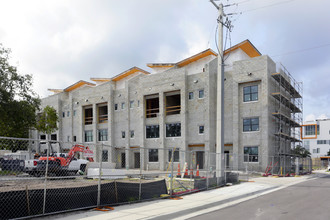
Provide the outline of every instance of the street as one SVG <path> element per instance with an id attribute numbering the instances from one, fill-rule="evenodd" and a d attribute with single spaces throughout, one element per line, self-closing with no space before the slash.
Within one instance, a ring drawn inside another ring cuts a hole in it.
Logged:
<path id="1" fill-rule="evenodd" d="M 330 175 L 326 175 L 326 176 L 291 186 L 256 198 L 233 206 L 216 211 L 194 217 L 189 219 L 244 219 L 244 220 L 249 219 L 329 219 L 330 213 L 329 195 L 330 193 Z"/>

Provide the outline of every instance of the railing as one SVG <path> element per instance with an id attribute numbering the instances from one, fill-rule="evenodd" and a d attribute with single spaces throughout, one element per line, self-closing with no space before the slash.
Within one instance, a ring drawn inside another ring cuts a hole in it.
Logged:
<path id="1" fill-rule="evenodd" d="M 102 115 L 99 115 L 99 123 L 104 123 L 108 121 L 108 115 L 106 114 Z"/>
<path id="2" fill-rule="evenodd" d="M 159 112 L 159 108 L 154 108 L 152 109 L 146 109 L 146 118 L 149 118 L 158 117 Z"/>
<path id="3" fill-rule="evenodd" d="M 166 115 L 180 114 L 181 110 L 181 105 L 177 105 L 179 106 L 167 106 L 166 109 Z"/>
<path id="4" fill-rule="evenodd" d="M 85 117 L 85 125 L 93 124 L 93 117 Z"/>

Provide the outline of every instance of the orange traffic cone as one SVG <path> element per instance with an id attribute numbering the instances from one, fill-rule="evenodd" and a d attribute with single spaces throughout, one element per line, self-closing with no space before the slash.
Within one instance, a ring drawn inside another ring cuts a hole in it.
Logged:
<path id="1" fill-rule="evenodd" d="M 188 176 L 188 168 L 187 166 L 184 174 L 186 176 Z"/>
<path id="2" fill-rule="evenodd" d="M 180 169 L 180 162 L 178 165 L 178 172 L 177 176 L 181 176 Z"/>
<path id="3" fill-rule="evenodd" d="M 197 166 L 196 177 L 199 177 L 199 164 L 197 164 Z"/>

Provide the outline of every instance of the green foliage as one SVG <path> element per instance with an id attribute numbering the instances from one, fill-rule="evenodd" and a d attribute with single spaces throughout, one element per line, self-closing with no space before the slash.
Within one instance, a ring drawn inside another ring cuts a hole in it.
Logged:
<path id="1" fill-rule="evenodd" d="M 9 58 L 10 50 L 5 48 L 0 43 L 0 136 L 15 137 L 19 137 L 23 138 L 28 136 L 29 129 L 35 125 L 36 119 L 36 113 L 39 109 L 40 99 L 32 89 L 32 76 L 27 74 L 26 75 L 22 75 L 17 72 L 17 68 L 9 64 Z"/>
<path id="2" fill-rule="evenodd" d="M 308 150 L 303 147 L 299 145 L 298 145 L 292 150 L 292 154 L 294 154 L 304 158 L 312 156 L 311 155 L 311 154 Z"/>
<path id="3" fill-rule="evenodd" d="M 58 129 L 57 124 L 57 123 L 59 120 L 58 114 L 57 114 L 56 110 L 52 107 L 47 105 L 43 110 L 43 112 L 38 115 L 37 123 L 35 127 L 37 130 L 46 134 L 50 134 Z"/>

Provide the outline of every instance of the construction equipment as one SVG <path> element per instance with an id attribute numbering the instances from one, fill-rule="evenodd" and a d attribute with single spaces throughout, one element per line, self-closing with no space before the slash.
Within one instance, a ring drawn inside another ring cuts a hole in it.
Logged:
<path id="1" fill-rule="evenodd" d="M 70 172 L 77 172 L 80 167 L 80 170 L 84 171 L 86 167 L 87 162 L 93 162 L 93 158 L 91 157 L 87 157 L 88 160 L 80 160 L 81 162 L 79 168 L 72 170 L 69 166 L 71 162 L 72 161 L 73 161 L 76 153 L 78 152 L 82 152 L 89 155 L 89 156 L 93 154 L 93 151 L 90 150 L 88 146 L 86 146 L 86 147 L 82 145 L 76 144 L 71 149 L 67 155 L 65 154 L 60 153 L 56 153 L 48 157 L 48 173 L 50 174 L 61 175 L 66 175 Z M 45 173 L 47 164 L 47 157 L 44 156 L 39 158 L 39 160 L 37 164 L 36 171 L 38 175 L 43 174 Z"/>

